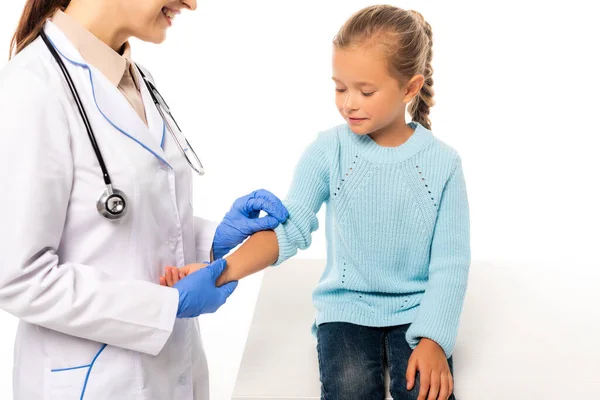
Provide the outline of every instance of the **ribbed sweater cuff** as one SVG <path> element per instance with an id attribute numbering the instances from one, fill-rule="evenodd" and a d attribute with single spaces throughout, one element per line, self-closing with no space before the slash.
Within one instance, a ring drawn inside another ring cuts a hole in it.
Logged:
<path id="1" fill-rule="evenodd" d="M 298 249 L 307 249 L 311 242 L 311 231 L 307 225 L 303 230 L 299 225 L 295 225 L 295 221 L 306 224 L 305 221 L 309 221 L 314 218 L 314 213 L 309 209 L 291 204 L 286 204 L 290 216 L 287 221 L 275 228 L 275 232 L 277 237 L 279 248 L 279 257 L 273 266 L 277 266 L 286 260 L 292 257 L 296 254 Z"/>

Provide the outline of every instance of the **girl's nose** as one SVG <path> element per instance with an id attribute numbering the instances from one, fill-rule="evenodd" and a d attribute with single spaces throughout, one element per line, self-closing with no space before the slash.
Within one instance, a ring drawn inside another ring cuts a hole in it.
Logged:
<path id="1" fill-rule="evenodd" d="M 352 96 L 349 92 L 345 97 L 343 105 L 345 113 L 346 112 L 347 113 L 358 109 L 358 104 L 356 100 L 356 96 Z"/>

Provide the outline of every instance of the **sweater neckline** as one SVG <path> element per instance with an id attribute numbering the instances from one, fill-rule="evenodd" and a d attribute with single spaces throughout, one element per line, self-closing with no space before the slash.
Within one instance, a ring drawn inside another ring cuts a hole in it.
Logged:
<path id="1" fill-rule="evenodd" d="M 369 135 L 359 135 L 352 132 L 349 126 L 345 124 L 345 129 L 355 143 L 357 143 L 360 150 L 360 154 L 371 162 L 383 164 L 399 163 L 415 155 L 428 144 L 432 141 L 433 135 L 431 131 L 417 122 L 412 121 L 407 124 L 415 130 L 407 141 L 398 146 L 392 147 L 386 147 L 378 145 Z"/>

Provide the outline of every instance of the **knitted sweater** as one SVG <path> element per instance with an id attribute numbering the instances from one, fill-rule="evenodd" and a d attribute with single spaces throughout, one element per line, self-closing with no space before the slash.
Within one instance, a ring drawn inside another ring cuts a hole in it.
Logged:
<path id="1" fill-rule="evenodd" d="M 319 223 L 316 215 L 322 204 L 326 204 L 327 259 L 324 272 L 313 294 L 313 302 L 317 311 L 315 325 L 330 322 L 344 322 L 373 327 L 395 326 L 410 323 L 406 339 L 413 349 L 424 336 L 438 343 L 449 358 L 453 352 L 467 284 L 470 261 L 470 244 L 469 209 L 465 183 L 460 158 L 456 151 L 433 136 L 432 132 L 418 123 L 410 122 L 414 132 L 406 142 L 396 147 L 381 147 L 367 135 L 356 135 L 345 124 L 321 133 L 305 151 L 297 166 L 290 190 L 284 202 L 289 211 L 289 219 L 275 229 L 279 246 L 279 257 L 275 266 L 295 255 L 298 249 L 307 249 L 311 243 L 311 233 L 318 229 Z"/>

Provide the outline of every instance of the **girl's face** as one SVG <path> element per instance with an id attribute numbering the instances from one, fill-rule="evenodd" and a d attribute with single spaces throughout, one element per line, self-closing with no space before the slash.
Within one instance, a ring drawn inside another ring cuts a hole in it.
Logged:
<path id="1" fill-rule="evenodd" d="M 336 105 L 340 113 L 354 133 L 363 135 L 400 127 L 406 124 L 404 118 L 406 106 L 418 92 L 422 85 L 422 75 L 417 75 L 405 85 L 401 85 L 398 80 L 389 74 L 388 61 L 375 46 L 363 46 L 340 49 L 334 47 L 333 60 L 333 77 L 336 87 Z"/>
<path id="2" fill-rule="evenodd" d="M 176 16 L 184 9 L 195 10 L 197 5 L 196 0 L 128 0 L 119 2 L 119 12 L 124 19 L 123 24 L 129 31 L 127 36 L 134 36 L 141 40 L 149 42 L 158 43 L 164 41 L 167 29 L 172 25 Z"/>

